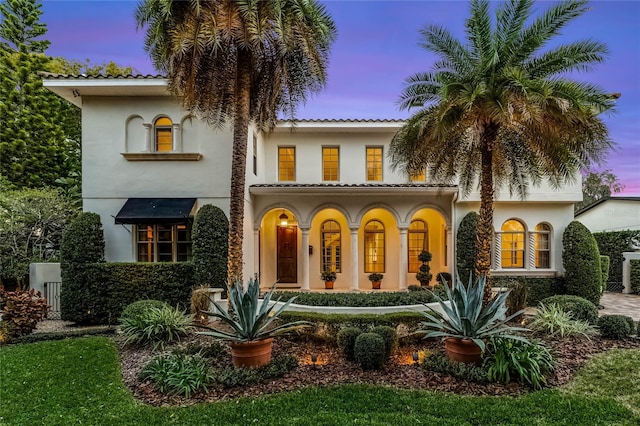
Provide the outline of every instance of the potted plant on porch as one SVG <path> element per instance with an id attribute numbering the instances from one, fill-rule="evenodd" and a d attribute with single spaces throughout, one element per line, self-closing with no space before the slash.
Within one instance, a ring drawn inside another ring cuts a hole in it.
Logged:
<path id="1" fill-rule="evenodd" d="M 324 281 L 325 285 L 325 289 L 333 289 L 334 287 L 334 282 L 336 281 L 337 277 L 336 272 L 335 272 L 328 269 L 321 273 L 321 279 Z"/>
<path id="2" fill-rule="evenodd" d="M 506 300 L 509 292 L 500 293 L 485 306 L 482 305 L 486 276 L 480 276 L 474 285 L 470 277 L 467 287 L 458 279 L 454 287 L 444 286 L 450 303 L 446 303 L 438 294 L 433 294 L 439 304 L 443 314 L 426 305 L 429 310 L 421 313 L 428 321 L 422 324 L 424 328 L 418 333 L 425 333 L 425 338 L 436 337 L 444 337 L 445 349 L 448 358 L 459 362 L 480 364 L 485 348 L 485 341 L 493 336 L 498 336 L 528 342 L 527 338 L 513 333 L 530 331 L 526 328 L 511 326 L 506 323 L 512 319 L 522 314 L 523 309 L 506 318 Z"/>
<path id="3" fill-rule="evenodd" d="M 381 287 L 381 282 L 383 278 L 383 274 L 379 273 L 373 273 L 368 276 L 368 278 L 372 284 L 372 288 L 375 289 L 380 289 Z"/>
<path id="4" fill-rule="evenodd" d="M 274 326 L 273 321 L 294 301 L 296 297 L 290 299 L 275 311 L 276 304 L 270 306 L 271 299 L 275 289 L 274 285 L 264 296 L 261 303 L 259 299 L 260 291 L 258 279 L 254 278 L 249 280 L 246 292 L 241 282 L 237 282 L 231 287 L 227 289 L 231 311 L 224 310 L 216 301 L 211 300 L 216 312 L 206 312 L 211 316 L 219 319 L 230 330 L 226 330 L 204 326 L 200 327 L 210 330 L 198 333 L 228 341 L 231 349 L 233 364 L 237 367 L 256 367 L 268 364 L 271 359 L 273 337 L 297 329 L 311 325 L 305 321 L 298 321 Z"/>

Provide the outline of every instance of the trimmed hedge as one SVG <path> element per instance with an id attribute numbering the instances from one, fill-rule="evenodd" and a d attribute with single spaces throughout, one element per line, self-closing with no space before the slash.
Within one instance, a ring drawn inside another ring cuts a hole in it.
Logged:
<path id="1" fill-rule="evenodd" d="M 385 364 L 385 343 L 383 337 L 378 334 L 370 332 L 371 333 L 362 333 L 356 338 L 354 346 L 354 356 L 356 361 L 361 367 L 364 370 L 380 369 Z"/>
<path id="2" fill-rule="evenodd" d="M 567 293 L 585 298 L 597 306 L 601 297 L 602 275 L 600 261 L 600 255 L 596 241 L 590 231 L 581 223 L 577 221 L 573 221 L 566 228 L 563 234 L 563 251 L 562 256 L 566 282 Z"/>
<path id="3" fill-rule="evenodd" d="M 598 327 L 602 336 L 605 338 L 614 339 L 622 339 L 630 336 L 632 329 L 629 323 L 633 324 L 633 321 L 630 317 L 621 315 L 606 315 L 599 318 L 598 323 Z"/>
<path id="4" fill-rule="evenodd" d="M 531 277 L 504 276 L 492 277 L 492 287 L 509 287 L 513 281 L 517 281 L 525 286 L 527 290 L 526 302 L 527 306 L 537 306 L 541 300 L 553 296 L 566 293 L 565 281 L 564 277 L 537 278 Z"/>
<path id="5" fill-rule="evenodd" d="M 352 362 L 355 361 L 355 357 L 354 350 L 355 342 L 358 336 L 364 332 L 360 329 L 355 327 L 346 327 L 337 333 L 337 344 L 339 348 L 345 359 Z"/>
<path id="6" fill-rule="evenodd" d="M 199 210 L 194 220 L 192 232 L 192 250 L 193 254 L 192 261 L 195 266 L 195 280 L 198 285 L 206 285 L 210 287 L 224 288 L 227 281 L 227 269 L 228 249 L 229 221 L 221 209 L 212 205 L 204 205 Z"/>
<path id="7" fill-rule="evenodd" d="M 631 290 L 633 293 L 640 294 L 640 259 L 634 259 L 630 261 L 630 280 Z"/>
<path id="8" fill-rule="evenodd" d="M 174 307 L 188 309 L 191 291 L 195 284 L 193 263 L 101 263 L 85 264 L 74 280 L 75 288 L 63 282 L 62 293 L 66 294 L 67 302 L 62 313 L 64 319 L 83 324 L 104 324 L 115 323 L 126 306 L 136 301 L 146 299 L 155 299 L 165 302 Z"/>
<path id="9" fill-rule="evenodd" d="M 391 292 L 369 293 L 323 293 L 280 291 L 275 291 L 272 300 L 288 300 L 296 296 L 296 300 L 292 303 L 303 305 L 312 306 L 353 307 L 372 307 L 397 306 L 418 304 L 435 302 L 435 300 L 430 292 L 413 291 L 409 292 Z"/>
<path id="10" fill-rule="evenodd" d="M 549 306 L 555 304 L 564 311 L 572 314 L 573 319 L 585 321 L 592 325 L 596 324 L 598 320 L 598 308 L 594 304 L 587 300 L 578 296 L 568 295 L 556 295 L 543 300 L 539 303 Z"/>
<path id="11" fill-rule="evenodd" d="M 595 233 L 593 235 L 597 242 L 599 250 L 601 255 L 606 255 L 610 257 L 609 279 L 608 283 L 622 283 L 622 278 L 623 272 L 622 268 L 623 262 L 623 252 L 627 252 L 634 251 L 634 246 L 640 246 L 640 230 L 629 230 L 625 231 Z"/>
<path id="12" fill-rule="evenodd" d="M 47 341 L 61 340 L 69 338 L 74 338 L 90 336 L 112 335 L 116 334 L 116 327 L 110 327 L 108 328 L 78 330 L 59 332 L 34 333 L 27 335 L 21 336 L 11 340 L 11 344 L 33 343 Z"/>
<path id="13" fill-rule="evenodd" d="M 477 248 L 476 244 L 479 215 L 477 212 L 469 212 L 462 220 L 457 231 L 456 238 L 456 265 L 458 277 L 461 277 L 463 282 L 467 282 L 470 274 L 475 271 L 475 263 L 477 256 Z"/>

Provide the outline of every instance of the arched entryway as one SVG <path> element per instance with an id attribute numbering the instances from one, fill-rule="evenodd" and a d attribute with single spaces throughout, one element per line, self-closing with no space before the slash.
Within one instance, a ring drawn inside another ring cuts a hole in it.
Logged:
<path id="1" fill-rule="evenodd" d="M 418 256 L 424 249 L 432 254 L 432 259 L 429 263 L 430 269 L 432 275 L 431 286 L 435 283 L 436 277 L 439 272 L 449 272 L 450 233 L 444 216 L 437 210 L 430 208 L 421 208 L 411 216 L 407 230 L 407 256 L 408 262 L 407 273 L 407 281 L 408 285 L 421 283 L 416 279 L 416 275 L 422 263 L 418 260 Z"/>

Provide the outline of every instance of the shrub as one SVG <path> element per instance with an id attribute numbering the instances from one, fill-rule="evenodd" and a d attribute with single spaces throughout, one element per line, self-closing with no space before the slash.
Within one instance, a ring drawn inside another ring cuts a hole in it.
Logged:
<path id="1" fill-rule="evenodd" d="M 479 220 L 479 215 L 475 212 L 469 212 L 462 220 L 458 228 L 456 238 L 456 261 L 457 275 L 464 282 L 468 281 L 470 274 L 474 273 L 477 254 L 476 240 L 477 238 L 477 228 Z"/>
<path id="2" fill-rule="evenodd" d="M 348 327 L 343 329 L 337 333 L 337 343 L 339 348 L 341 352 L 344 356 L 346 360 L 351 361 L 355 361 L 355 356 L 354 352 L 355 342 L 358 336 L 364 332 L 360 329 L 355 327 Z"/>
<path id="3" fill-rule="evenodd" d="M 176 263 L 140 263 L 102 263 L 84 264 L 78 275 L 82 284 L 77 290 L 83 290 L 74 295 L 75 304 L 67 306 L 63 314 L 68 320 L 84 324 L 109 324 L 119 318 L 124 308 L 133 302 L 144 299 L 154 299 L 163 301 L 172 306 L 188 309 L 191 291 L 195 284 L 192 264 L 188 262 Z"/>
<path id="4" fill-rule="evenodd" d="M 640 230 L 629 230 L 625 231 L 608 232 L 594 233 L 593 235 L 597 242 L 600 254 L 609 256 L 610 260 L 609 277 L 609 283 L 622 284 L 623 266 L 623 252 L 627 252 L 634 251 L 635 247 L 640 246 Z"/>
<path id="5" fill-rule="evenodd" d="M 410 292 L 423 291 L 427 291 L 427 289 L 426 288 L 419 285 L 418 285 L 413 284 L 408 286 L 408 291 Z"/>
<path id="6" fill-rule="evenodd" d="M 607 288 L 607 284 L 609 279 L 610 263 L 610 257 L 605 255 L 601 255 L 600 258 L 601 266 L 602 280 L 601 293 L 605 292 Z"/>
<path id="7" fill-rule="evenodd" d="M 126 343 L 143 344 L 141 345 L 152 344 L 154 348 L 163 347 L 165 343 L 170 343 L 178 341 L 185 336 L 191 327 L 193 317 L 185 315 L 183 311 L 177 308 L 167 307 L 158 308 L 151 307 L 143 311 L 140 315 L 122 319 L 121 322 L 121 329 L 126 339 Z"/>
<path id="8" fill-rule="evenodd" d="M 598 323 L 598 327 L 600 332 L 603 337 L 611 339 L 621 339 L 630 336 L 632 329 L 629 325 L 629 320 L 630 318 L 633 325 L 633 320 L 629 317 L 621 315 L 606 315 L 599 318 Z"/>
<path id="9" fill-rule="evenodd" d="M 637 335 L 640 336 L 640 321 L 638 321 L 637 328 Z"/>
<path id="10" fill-rule="evenodd" d="M 487 371 L 481 367 L 474 364 L 467 364 L 458 362 L 451 360 L 441 353 L 432 353 L 425 357 L 422 363 L 422 367 L 427 370 L 442 373 L 468 381 L 480 383 L 487 383 Z"/>
<path id="11" fill-rule="evenodd" d="M 419 269 L 419 271 L 416 275 L 416 279 L 424 286 L 428 285 L 432 278 L 432 274 L 430 272 L 430 267 L 428 263 L 432 260 L 432 254 L 427 251 L 423 251 L 418 255 L 418 259 L 422 264 Z"/>
<path id="12" fill-rule="evenodd" d="M 2 340 L 9 341 L 14 338 L 29 334 L 35 329 L 38 322 L 44 319 L 49 309 L 45 299 L 42 298 L 40 292 L 35 293 L 34 289 L 27 291 L 20 290 L 12 292 L 7 292 L 0 288 L 1 323 L 3 328 L 2 332 L 3 336 Z"/>
<path id="13" fill-rule="evenodd" d="M 631 259 L 630 262 L 630 280 L 631 290 L 633 293 L 640 294 L 640 259 Z"/>
<path id="14" fill-rule="evenodd" d="M 373 333 L 361 333 L 356 339 L 354 347 L 354 353 L 355 359 L 362 369 L 366 370 L 379 369 L 382 367 L 385 361 L 385 346 L 384 339 L 379 334 Z"/>
<path id="15" fill-rule="evenodd" d="M 538 308 L 534 319 L 529 326 L 532 330 L 546 333 L 550 335 L 559 335 L 560 337 L 571 336 L 582 336 L 587 337 L 593 333 L 593 328 L 585 321 L 573 319 L 572 314 L 563 310 L 555 304 L 546 305 L 541 303 Z"/>
<path id="16" fill-rule="evenodd" d="M 546 374 L 554 369 L 553 357 L 547 348 L 538 341 L 526 342 L 497 338 L 491 339 L 488 353 L 485 358 L 483 365 L 487 372 L 488 380 L 507 384 L 517 378 L 520 383 L 525 383 L 536 389 L 541 389 L 546 383 Z"/>
<path id="17" fill-rule="evenodd" d="M 588 229 L 581 223 L 577 221 L 573 221 L 566 228 L 563 235 L 563 265 L 566 271 L 565 275 L 566 283 L 567 293 L 585 298 L 597 306 L 601 297 L 602 275 L 600 263 L 600 255 L 597 244 L 595 239 Z"/>
<path id="18" fill-rule="evenodd" d="M 171 353 L 173 354 L 159 356 L 152 359 L 143 369 L 140 376 L 141 380 L 149 380 L 155 384 L 160 392 L 169 394 L 182 395 L 187 398 L 190 398 L 192 394 L 200 390 L 206 390 L 208 385 L 213 381 L 213 377 L 209 370 L 206 360 L 199 354 L 193 355 L 187 355 L 179 353 Z"/>
<path id="19" fill-rule="evenodd" d="M 13 344 L 34 343 L 46 341 L 52 341 L 73 338 L 91 336 L 112 335 L 116 333 L 116 328 L 112 327 L 108 328 L 78 330 L 59 332 L 33 333 L 28 335 L 24 335 L 11 340 L 12 345 Z"/>
<path id="20" fill-rule="evenodd" d="M 122 321 L 122 319 L 131 319 L 136 318 L 143 315 L 151 308 L 167 308 L 170 306 L 168 304 L 162 301 L 150 299 L 145 299 L 134 302 L 126 306 L 122 313 L 120 317 Z"/>
<path id="21" fill-rule="evenodd" d="M 585 321 L 592 325 L 596 324 L 598 320 L 598 308 L 592 303 L 585 299 L 578 296 L 566 295 L 557 295 L 545 299 L 539 303 L 549 306 L 549 305 L 554 304 L 564 311 L 572 314 L 572 319 Z"/>
<path id="22" fill-rule="evenodd" d="M 208 287 L 202 286 L 192 290 L 190 301 L 190 313 L 194 315 L 195 321 L 205 325 L 208 321 L 208 316 L 206 313 L 209 309 L 211 301 L 209 295 L 207 291 Z"/>
<path id="23" fill-rule="evenodd" d="M 270 363 L 264 366 L 256 368 L 238 368 L 228 367 L 215 371 L 215 383 L 225 388 L 240 386 L 246 386 L 268 381 L 275 378 L 281 377 L 298 367 L 298 360 L 294 356 L 285 354 L 274 357 Z"/>
<path id="24" fill-rule="evenodd" d="M 450 273 L 446 272 L 441 272 L 436 275 L 436 285 L 446 285 L 451 286 L 452 284 L 452 276 Z"/>
<path id="25" fill-rule="evenodd" d="M 305 293 L 297 292 L 278 291 L 274 293 L 274 299 L 287 300 L 296 296 L 295 304 L 311 306 L 339 306 L 362 307 L 397 306 L 430 303 L 435 300 L 430 292 L 420 292 L 416 291 L 408 292 L 391 292 L 369 293 L 313 293 L 309 292 Z"/>
<path id="26" fill-rule="evenodd" d="M 514 315 L 513 314 L 526 308 L 527 306 L 527 300 L 529 291 L 527 285 L 517 279 L 514 279 L 507 282 L 504 286 L 510 290 L 510 292 L 506 300 L 507 310 L 506 316 Z"/>
<path id="27" fill-rule="evenodd" d="M 195 280 L 198 285 L 204 285 L 212 287 L 223 288 L 227 280 L 228 235 L 229 221 L 221 209 L 212 205 L 204 205 L 197 211 L 192 230 L 192 261 L 194 265 Z"/>
<path id="28" fill-rule="evenodd" d="M 397 349 L 398 345 L 398 337 L 396 332 L 394 328 L 387 326 L 378 326 L 371 329 L 371 333 L 379 334 L 383 339 L 385 346 L 385 360 L 389 360 L 393 352 Z"/>

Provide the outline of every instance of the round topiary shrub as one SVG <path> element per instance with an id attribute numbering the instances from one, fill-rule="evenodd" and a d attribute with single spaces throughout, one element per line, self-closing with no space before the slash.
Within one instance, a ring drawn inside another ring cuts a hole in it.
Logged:
<path id="1" fill-rule="evenodd" d="M 354 347 L 354 353 L 356 362 L 365 370 L 379 369 L 384 365 L 385 359 L 385 346 L 384 339 L 379 334 L 373 333 L 361 333 L 356 339 Z"/>
<path id="2" fill-rule="evenodd" d="M 383 339 L 385 344 L 385 361 L 389 360 L 393 352 L 397 349 L 398 345 L 398 337 L 396 331 L 393 327 L 387 326 L 375 326 L 370 332 L 380 335 Z"/>
<path id="3" fill-rule="evenodd" d="M 567 293 L 585 298 L 597 306 L 600 302 L 602 283 L 602 273 L 600 261 L 600 255 L 596 241 L 590 231 L 581 222 L 573 221 L 568 225 L 563 234 L 563 265 L 566 271 L 565 276 Z"/>
<path id="4" fill-rule="evenodd" d="M 144 315 L 148 310 L 152 308 L 156 308 L 161 309 L 170 307 L 168 304 L 162 301 L 150 299 L 145 299 L 134 302 L 126 306 L 122 313 L 120 317 L 121 321 L 125 319 L 132 319 Z"/>
<path id="5" fill-rule="evenodd" d="M 592 325 L 598 324 L 598 308 L 591 302 L 579 296 L 567 295 L 557 295 L 543 299 L 540 303 L 549 306 L 554 304 L 564 311 L 572 314 L 573 320 L 578 320 L 585 321 Z"/>
<path id="6" fill-rule="evenodd" d="M 354 352 L 355 342 L 358 336 L 364 332 L 360 329 L 355 327 L 347 327 L 338 332 L 337 337 L 337 343 L 339 348 L 341 352 L 345 357 L 349 361 L 355 361 L 355 357 Z"/>
<path id="7" fill-rule="evenodd" d="M 606 315 L 599 318 L 598 323 L 598 327 L 602 336 L 611 339 L 622 339 L 630 335 L 631 331 L 627 317 L 620 315 Z"/>
<path id="8" fill-rule="evenodd" d="M 204 205 L 197 211 L 192 230 L 192 262 L 194 262 L 196 283 L 200 285 L 207 285 L 211 287 L 223 288 L 227 280 L 228 239 L 229 221 L 221 209 L 212 205 Z"/>

